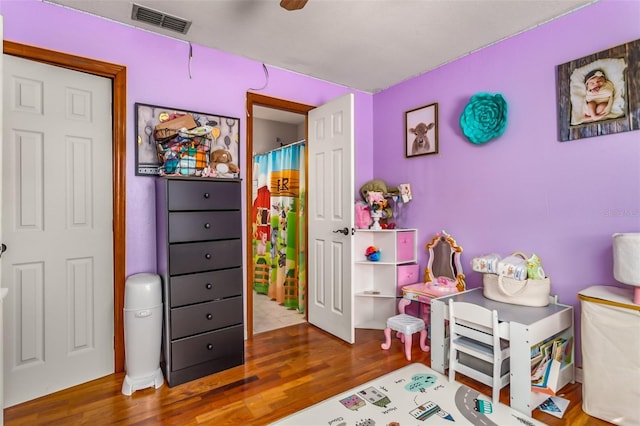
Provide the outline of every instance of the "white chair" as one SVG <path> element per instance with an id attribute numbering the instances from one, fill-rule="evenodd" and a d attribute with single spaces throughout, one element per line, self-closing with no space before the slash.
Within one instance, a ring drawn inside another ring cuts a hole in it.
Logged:
<path id="1" fill-rule="evenodd" d="M 500 390 L 509 383 L 509 372 L 507 367 L 503 371 L 503 362 L 510 357 L 509 342 L 501 338 L 501 332 L 496 311 L 473 304 L 449 300 L 449 319 L 450 341 L 449 366 L 449 381 L 454 381 L 456 371 L 475 380 L 492 387 L 492 399 L 494 404 L 499 402 Z M 467 354 L 462 361 L 460 359 L 460 354 Z M 509 333 L 503 332 L 502 337 Z M 508 367 L 508 362 L 504 362 Z"/>

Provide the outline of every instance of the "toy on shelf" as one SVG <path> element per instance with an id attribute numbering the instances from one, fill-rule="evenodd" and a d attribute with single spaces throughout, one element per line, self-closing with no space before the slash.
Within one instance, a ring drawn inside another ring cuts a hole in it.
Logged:
<path id="1" fill-rule="evenodd" d="M 407 183 L 394 187 L 387 186 L 386 182 L 381 179 L 373 179 L 362 185 L 360 189 L 360 194 L 363 201 L 356 201 L 356 227 L 360 229 L 367 228 L 375 230 L 400 228 L 399 223 L 402 216 L 402 209 L 404 205 L 412 200 L 411 185 Z"/>
<path id="2" fill-rule="evenodd" d="M 370 191 L 367 195 L 367 200 L 373 221 L 373 223 L 370 228 L 374 230 L 381 230 L 382 228 L 379 222 L 383 215 L 383 209 L 387 208 L 387 202 L 382 192 Z"/>
<path id="3" fill-rule="evenodd" d="M 452 280 L 448 278 L 444 277 L 439 277 L 434 281 L 425 283 L 425 289 L 427 293 L 440 296 L 444 295 L 448 295 L 454 293 L 458 293 L 459 291 L 456 280 Z"/>
<path id="4" fill-rule="evenodd" d="M 387 221 L 392 217 L 393 213 L 392 209 L 389 205 L 386 198 L 399 193 L 398 187 L 389 187 L 383 179 L 373 179 L 362 185 L 360 189 L 360 193 L 362 200 L 366 203 L 369 210 L 374 221 L 370 229 L 379 230 L 383 228 L 379 222 L 380 219 L 386 219 Z M 376 220 L 375 216 L 379 216 Z"/>
<path id="5" fill-rule="evenodd" d="M 237 177 L 240 171 L 238 166 L 234 162 L 230 151 L 220 148 L 212 151 L 210 157 L 210 167 L 212 171 L 214 171 L 216 176 L 221 177 Z"/>
<path id="6" fill-rule="evenodd" d="M 370 246 L 366 249 L 365 256 L 369 261 L 379 261 L 380 259 L 380 250 L 374 246 Z"/>

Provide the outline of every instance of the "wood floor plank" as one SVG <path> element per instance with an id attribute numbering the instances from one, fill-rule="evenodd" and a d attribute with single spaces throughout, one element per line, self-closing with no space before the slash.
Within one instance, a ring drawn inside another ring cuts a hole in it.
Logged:
<path id="1" fill-rule="evenodd" d="M 128 425 L 173 425 L 188 426 L 211 425 L 264 425 L 407 365 L 402 344 L 395 342 L 388 351 L 380 350 L 384 337 L 382 331 L 357 329 L 356 344 L 350 345 L 308 324 L 301 324 L 259 334 L 245 342 L 246 364 L 171 388 L 165 385 L 158 389 L 146 389 L 135 392 L 131 397 L 120 393 L 125 373 L 114 374 L 19 405 L 5 409 L 5 425 Z M 582 410 L 582 386 L 577 382 L 560 390 L 571 402 L 564 418 L 559 419 L 536 410 L 533 417 L 551 426 L 601 426 L 610 424 L 586 415 Z M 415 343 L 411 360 L 430 366 L 430 354 L 422 352 Z M 490 388 L 463 376 L 457 376 L 461 382 L 487 395 L 491 394 Z M 507 387 L 501 391 L 500 402 L 509 404 L 509 392 Z"/>

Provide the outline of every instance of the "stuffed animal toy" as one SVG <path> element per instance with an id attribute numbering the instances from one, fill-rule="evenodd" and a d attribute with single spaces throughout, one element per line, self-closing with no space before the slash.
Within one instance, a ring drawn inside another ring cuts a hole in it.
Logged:
<path id="1" fill-rule="evenodd" d="M 217 175 L 217 171 L 208 166 L 207 165 L 201 172 L 200 176 L 204 178 L 205 177 L 216 177 Z"/>
<path id="2" fill-rule="evenodd" d="M 395 195 L 399 194 L 399 189 L 396 187 L 388 187 L 385 181 L 381 179 L 373 179 L 363 184 L 360 189 L 360 194 L 363 201 L 367 202 L 367 196 L 369 191 L 381 192 L 386 195 Z"/>
<path id="3" fill-rule="evenodd" d="M 379 261 L 380 259 L 380 250 L 376 247 L 374 246 L 370 246 L 366 249 L 365 253 L 365 257 L 370 261 Z"/>
<path id="4" fill-rule="evenodd" d="M 400 192 L 397 187 L 388 187 L 385 181 L 381 179 L 374 179 L 367 182 L 361 186 L 360 191 L 360 195 L 362 196 L 362 200 L 368 203 L 369 202 L 368 197 L 369 192 L 381 192 L 385 197 L 394 195 L 398 195 Z M 391 207 L 387 204 L 383 210 L 383 218 L 387 219 L 393 217 L 393 211 Z"/>
<path id="5" fill-rule="evenodd" d="M 218 176 L 230 175 L 239 173 L 239 169 L 237 165 L 234 164 L 231 153 L 227 150 L 222 149 L 218 149 L 211 152 L 210 161 L 210 167 L 216 171 Z"/>

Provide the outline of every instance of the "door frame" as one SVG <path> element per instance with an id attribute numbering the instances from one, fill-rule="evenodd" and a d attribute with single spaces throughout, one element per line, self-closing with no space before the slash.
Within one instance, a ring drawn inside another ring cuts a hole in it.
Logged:
<path id="1" fill-rule="evenodd" d="M 246 297 L 247 308 L 246 321 L 247 339 L 253 338 L 253 279 L 254 273 L 253 266 L 252 235 L 253 215 L 251 214 L 253 201 L 252 187 L 253 177 L 253 106 L 256 105 L 305 115 L 305 140 L 308 140 L 308 112 L 317 107 L 292 101 L 285 100 L 251 92 L 247 92 L 246 106 L 247 112 L 245 160 L 245 164 L 246 220 L 246 233 L 245 237 L 246 247 Z M 308 308 L 305 308 L 305 319 L 308 319 Z M 304 232 L 307 233 L 307 224 L 305 221 L 305 227 Z M 308 177 L 306 177 L 305 187 L 307 187 Z M 308 303 L 308 298 L 306 298 L 304 303 Z M 307 159 L 305 156 L 305 164 L 307 164 Z"/>
<path id="2" fill-rule="evenodd" d="M 126 255 L 126 103 L 126 70 L 125 66 L 23 44 L 11 41 L 3 40 L 3 53 L 25 59 L 95 75 L 112 79 L 112 145 L 113 227 L 114 321 L 114 372 L 123 372 L 125 363 L 124 344 L 124 299 Z"/>

